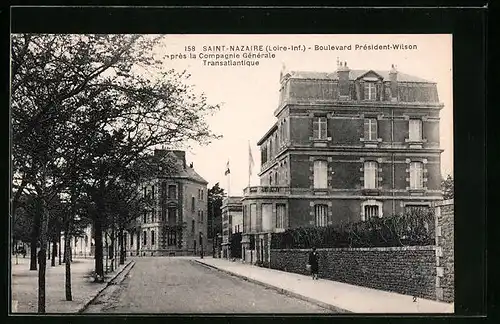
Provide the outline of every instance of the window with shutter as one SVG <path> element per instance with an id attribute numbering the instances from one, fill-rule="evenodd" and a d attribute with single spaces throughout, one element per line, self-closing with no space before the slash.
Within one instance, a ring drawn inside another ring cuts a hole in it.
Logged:
<path id="1" fill-rule="evenodd" d="M 364 163 L 364 188 L 369 189 L 373 189 L 377 188 L 377 171 L 378 167 L 377 162 L 372 161 L 368 161 Z"/>
<path id="2" fill-rule="evenodd" d="M 364 139 L 367 140 L 372 141 L 376 141 L 378 136 L 377 131 L 377 119 L 375 118 L 365 118 L 364 121 Z"/>
<path id="3" fill-rule="evenodd" d="M 284 229 L 285 227 L 285 221 L 286 205 L 284 204 L 277 204 L 276 207 L 276 228 L 280 229 Z"/>
<path id="4" fill-rule="evenodd" d="M 421 141 L 422 139 L 422 121 L 419 119 L 410 119 L 409 122 L 409 140 L 412 141 Z"/>
<path id="5" fill-rule="evenodd" d="M 321 160 L 318 160 L 314 161 L 314 166 L 313 170 L 314 174 L 314 188 L 319 189 L 326 189 L 327 187 L 327 182 L 328 178 L 327 173 L 327 161 Z"/>
<path id="6" fill-rule="evenodd" d="M 423 163 L 421 162 L 411 162 L 410 165 L 410 189 L 419 189 L 423 188 Z"/>

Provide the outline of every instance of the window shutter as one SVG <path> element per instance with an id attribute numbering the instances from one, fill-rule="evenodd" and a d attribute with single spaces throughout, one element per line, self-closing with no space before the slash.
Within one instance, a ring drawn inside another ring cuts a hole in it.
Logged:
<path id="1" fill-rule="evenodd" d="M 367 140 L 369 139 L 369 119 L 365 118 L 364 121 L 364 139 Z"/>
<path id="2" fill-rule="evenodd" d="M 374 119 L 371 119 L 371 129 L 370 139 L 372 140 L 376 140 L 377 138 L 377 119 L 373 118 Z"/>
<path id="3" fill-rule="evenodd" d="M 318 139 L 319 137 L 319 118 L 315 117 L 316 118 L 313 118 L 312 126 L 313 130 L 313 137 L 314 139 Z"/>

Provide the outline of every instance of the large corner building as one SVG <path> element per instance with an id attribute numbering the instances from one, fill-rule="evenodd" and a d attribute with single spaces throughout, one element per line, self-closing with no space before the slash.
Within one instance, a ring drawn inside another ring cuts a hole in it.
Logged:
<path id="1" fill-rule="evenodd" d="M 427 208 L 433 201 L 442 199 L 440 187 L 441 179 L 440 169 L 439 114 L 444 105 L 439 101 L 436 83 L 397 71 L 394 66 L 388 71 L 362 70 L 351 70 L 345 62 L 338 64 L 336 71 L 331 73 L 307 72 L 282 72 L 280 79 L 280 101 L 274 113 L 277 121 L 258 142 L 261 152 L 260 186 L 247 187 L 244 191 L 243 204 L 243 258 L 249 261 L 268 260 L 269 233 L 302 226 L 324 226 L 346 222 L 354 222 L 398 214 L 410 208 Z"/>

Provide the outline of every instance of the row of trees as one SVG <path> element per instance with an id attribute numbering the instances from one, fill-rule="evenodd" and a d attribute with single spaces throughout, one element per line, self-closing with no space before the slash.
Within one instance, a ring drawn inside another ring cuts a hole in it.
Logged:
<path id="1" fill-rule="evenodd" d="M 11 36 L 11 84 L 12 166 L 11 222 L 16 238 L 31 241 L 32 258 L 31 269 L 36 269 L 36 246 L 39 246 L 38 273 L 38 313 L 45 313 L 45 278 L 47 247 L 49 240 L 55 245 L 63 231 L 65 237 L 66 299 L 71 300 L 71 282 L 69 240 L 78 234 L 78 229 L 88 223 L 92 224 L 95 243 L 95 273 L 100 280 L 104 279 L 103 258 L 103 232 L 119 238 L 121 249 L 120 257 L 123 264 L 123 232 L 150 202 L 136 189 L 140 183 L 157 173 L 175 172 L 176 165 L 166 157 L 158 163 L 151 163 L 151 150 L 161 145 L 172 148 L 179 144 L 192 141 L 205 144 L 218 137 L 207 126 L 206 117 L 219 109 L 218 105 L 209 105 L 205 96 L 196 94 L 188 83 L 189 73 L 163 69 L 163 59 L 156 54 L 162 43 L 162 36 L 134 35 L 76 35 L 16 34 Z"/>

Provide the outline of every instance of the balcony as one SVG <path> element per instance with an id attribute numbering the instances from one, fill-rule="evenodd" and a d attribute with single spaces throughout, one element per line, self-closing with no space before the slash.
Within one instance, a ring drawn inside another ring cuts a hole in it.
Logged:
<path id="1" fill-rule="evenodd" d="M 290 188 L 286 186 L 252 186 L 244 189 L 244 195 L 245 197 L 250 196 L 268 196 L 272 197 L 279 196 L 286 196 L 290 194 Z"/>

